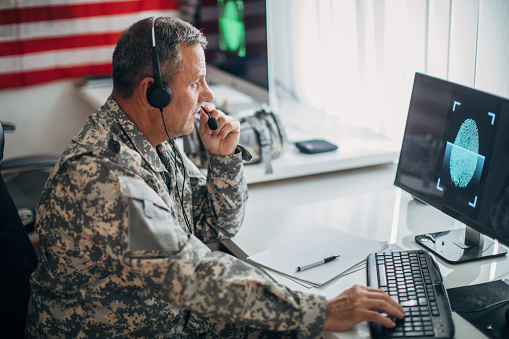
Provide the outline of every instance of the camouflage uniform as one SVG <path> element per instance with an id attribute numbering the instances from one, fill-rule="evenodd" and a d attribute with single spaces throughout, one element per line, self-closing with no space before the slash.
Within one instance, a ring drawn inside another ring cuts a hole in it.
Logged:
<path id="1" fill-rule="evenodd" d="M 182 194 L 183 167 L 167 142 L 153 147 L 111 97 L 105 105 L 89 118 L 82 130 L 63 154 L 46 185 L 37 214 L 37 229 L 40 235 L 39 264 L 31 279 L 32 295 L 28 310 L 27 331 L 30 337 L 109 338 L 226 337 L 264 337 L 287 336 L 310 337 L 319 335 L 324 321 L 326 301 L 323 297 L 295 292 L 275 283 L 263 272 L 225 253 L 212 251 L 204 244 L 233 236 L 241 226 L 247 195 L 247 187 L 243 174 L 242 155 L 222 156 L 210 155 L 207 179 L 185 156 L 187 175 L 183 196 L 185 209 L 194 234 L 187 229 L 177 194 Z"/>

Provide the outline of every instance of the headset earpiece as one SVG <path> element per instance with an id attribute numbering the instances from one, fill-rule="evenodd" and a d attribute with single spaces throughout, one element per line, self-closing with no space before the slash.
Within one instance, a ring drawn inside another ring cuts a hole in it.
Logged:
<path id="1" fill-rule="evenodd" d="M 172 97 L 172 91 L 167 85 L 163 83 L 161 87 L 154 82 L 147 90 L 147 99 L 150 105 L 156 108 L 162 109 L 169 105 L 171 101 Z"/>
<path id="2" fill-rule="evenodd" d="M 148 101 L 150 105 L 156 108 L 162 109 L 169 105 L 171 101 L 172 97 L 172 93 L 171 89 L 167 85 L 163 83 L 160 70 L 160 66 L 157 49 L 155 37 L 155 17 L 152 21 L 152 47 L 151 49 L 154 78 L 154 82 L 149 88 L 146 95 Z"/>

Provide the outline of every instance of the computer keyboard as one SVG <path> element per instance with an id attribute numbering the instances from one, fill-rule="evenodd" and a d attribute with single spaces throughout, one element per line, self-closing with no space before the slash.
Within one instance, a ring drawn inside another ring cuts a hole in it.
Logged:
<path id="1" fill-rule="evenodd" d="M 448 296 L 442 280 L 442 276 L 436 262 L 427 251 L 420 250 L 403 251 L 376 253 L 370 254 L 367 259 L 367 276 L 368 286 L 381 289 L 388 293 L 391 297 L 402 305 L 406 312 L 403 320 L 393 319 L 396 323 L 396 328 L 387 328 L 375 323 L 370 323 L 370 331 L 373 338 L 402 338 L 406 337 L 419 338 L 452 338 L 454 334 L 454 328 Z"/>

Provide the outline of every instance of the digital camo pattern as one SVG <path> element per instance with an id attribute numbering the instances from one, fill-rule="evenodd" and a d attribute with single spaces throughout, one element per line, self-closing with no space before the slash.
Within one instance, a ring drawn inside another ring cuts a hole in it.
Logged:
<path id="1" fill-rule="evenodd" d="M 232 156 L 210 156 L 207 179 L 185 156 L 187 176 L 183 197 L 194 235 L 187 230 L 175 186 L 182 187 L 183 169 L 179 160 L 176 166 L 173 151 L 167 143 L 153 147 L 111 98 L 102 108 L 88 119 L 83 129 L 63 154 L 46 184 L 38 210 L 36 226 L 40 236 L 38 267 L 31 278 L 32 295 L 29 306 L 27 332 L 30 337 L 75 338 L 178 338 L 307 337 L 318 336 L 323 326 L 326 302 L 324 297 L 293 292 L 275 283 L 263 272 L 225 253 L 210 251 L 204 243 L 230 237 L 238 231 L 243 218 L 247 192 L 240 153 Z"/>

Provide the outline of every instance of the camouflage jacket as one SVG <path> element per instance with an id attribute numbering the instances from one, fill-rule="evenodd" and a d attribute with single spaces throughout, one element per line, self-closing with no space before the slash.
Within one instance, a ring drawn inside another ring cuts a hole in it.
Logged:
<path id="1" fill-rule="evenodd" d="M 38 266 L 31 278 L 32 297 L 29 304 L 27 331 L 31 337 L 56 337 L 155 338 L 182 337 L 191 313 L 223 322 L 234 322 L 250 327 L 273 330 L 294 330 L 302 337 L 318 336 L 324 321 L 326 301 L 323 297 L 295 292 L 275 283 L 263 272 L 223 252 L 211 252 L 205 243 L 233 236 L 241 226 L 247 197 L 247 185 L 244 178 L 241 153 L 230 156 L 210 155 L 207 178 L 184 156 L 186 175 L 185 186 L 182 193 L 183 166 L 166 141 L 154 148 L 111 97 L 98 112 L 90 116 L 84 127 L 63 154 L 47 182 L 38 208 L 36 225 L 40 238 Z M 182 204 L 192 229 L 192 234 L 185 224 Z M 183 204 L 178 200 L 177 194 L 183 195 Z"/>

